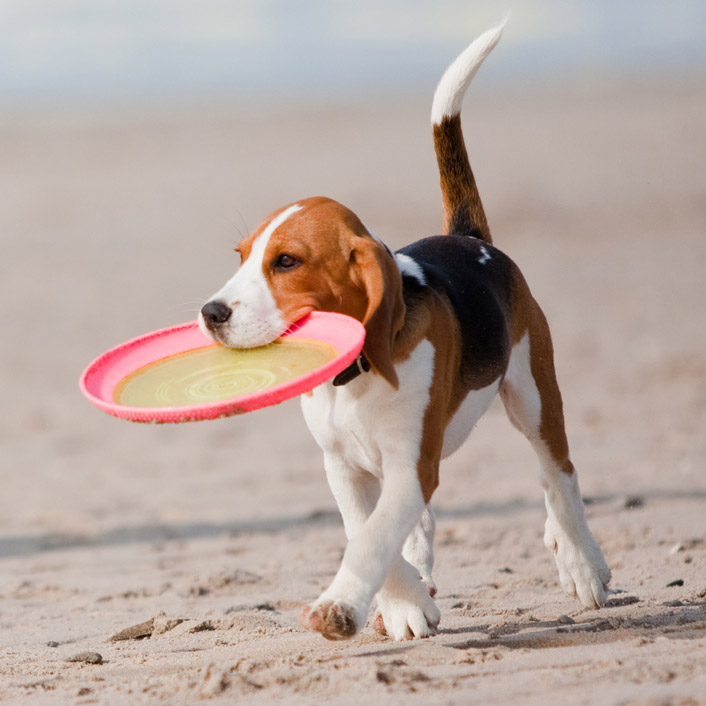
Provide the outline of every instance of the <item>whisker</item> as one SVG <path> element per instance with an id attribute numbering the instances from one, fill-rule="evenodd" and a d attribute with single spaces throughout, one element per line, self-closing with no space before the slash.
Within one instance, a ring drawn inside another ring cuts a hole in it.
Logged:
<path id="1" fill-rule="evenodd" d="M 224 214 L 223 217 L 226 222 L 235 230 L 239 237 L 240 242 L 250 235 L 250 230 L 240 210 L 235 207 L 235 211 L 240 219 L 242 227 L 231 218 L 231 217 Z"/>
<path id="2" fill-rule="evenodd" d="M 200 297 L 190 297 L 186 299 L 181 302 L 183 304 L 188 304 L 205 303 L 208 299 L 208 297 L 198 296 Z"/>
<path id="3" fill-rule="evenodd" d="M 181 312 L 199 312 L 207 300 L 208 299 L 202 297 L 200 298 L 194 298 L 193 300 L 180 302 L 168 307 L 168 311 L 172 312 L 177 310 Z"/>
<path id="4" fill-rule="evenodd" d="M 250 230 L 241 211 L 237 208 L 235 208 L 235 210 L 239 217 L 245 230 L 246 236 L 246 237 L 250 234 Z"/>

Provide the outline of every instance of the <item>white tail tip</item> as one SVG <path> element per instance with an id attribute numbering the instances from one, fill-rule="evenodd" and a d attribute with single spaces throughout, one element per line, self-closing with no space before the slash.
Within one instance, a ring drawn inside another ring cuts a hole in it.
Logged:
<path id="1" fill-rule="evenodd" d="M 501 24 L 494 28 L 488 30 L 481 35 L 454 60 L 444 73 L 436 89 L 434 96 L 431 116 L 432 124 L 440 124 L 443 118 L 455 116 L 460 113 L 462 101 L 467 88 L 485 59 L 498 43 L 509 18 L 509 14 Z"/>

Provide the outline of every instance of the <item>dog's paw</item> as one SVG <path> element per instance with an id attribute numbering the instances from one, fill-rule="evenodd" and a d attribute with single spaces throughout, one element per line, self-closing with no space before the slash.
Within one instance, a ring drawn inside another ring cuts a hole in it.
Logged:
<path id="1" fill-rule="evenodd" d="M 396 641 L 427 637 L 435 634 L 441 617 L 440 611 L 432 597 L 437 590 L 430 577 L 428 582 L 421 578 L 419 572 L 405 560 L 401 560 L 390 573 L 383 587 L 377 594 L 377 603 L 382 619 L 374 621 L 374 626 L 380 633 L 382 627 L 387 635 Z"/>
<path id="2" fill-rule="evenodd" d="M 374 628 L 381 634 L 385 634 L 397 641 L 428 637 L 436 634 L 441 615 L 437 606 L 425 590 L 420 601 L 411 601 L 407 597 L 378 595 L 378 606 L 380 610 L 380 614 L 374 622 Z"/>
<path id="3" fill-rule="evenodd" d="M 355 635 L 359 628 L 353 608 L 342 602 L 336 601 L 329 601 L 305 606 L 300 613 L 300 623 L 307 629 L 321 633 L 324 638 L 331 640 L 340 640 L 349 639 Z"/>
<path id="4" fill-rule="evenodd" d="M 548 521 L 543 542 L 553 554 L 559 573 L 561 585 L 567 594 L 577 598 L 584 607 L 594 609 L 600 608 L 605 603 L 608 584 L 611 578 L 611 572 L 597 543 L 587 528 L 582 532 L 580 541 L 573 541 L 562 529 L 551 527 Z"/>

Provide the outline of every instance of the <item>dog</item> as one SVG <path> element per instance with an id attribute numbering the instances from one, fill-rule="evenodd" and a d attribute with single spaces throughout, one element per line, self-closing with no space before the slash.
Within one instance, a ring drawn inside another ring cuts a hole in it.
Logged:
<path id="1" fill-rule="evenodd" d="M 465 147 L 460 120 L 461 101 L 476 71 L 501 38 L 504 24 L 482 34 L 446 70 L 435 92 L 432 109 L 433 138 L 439 169 L 444 212 L 443 235 L 424 238 L 393 253 L 346 207 L 326 197 L 307 198 L 275 211 L 237 247 L 243 261 L 233 277 L 202 308 L 198 321 L 206 335 L 225 346 L 247 348 L 271 343 L 297 321 L 314 310 L 338 312 L 359 319 L 367 330 L 362 355 L 349 369 L 301 398 L 306 423 L 323 451 L 327 479 L 341 513 L 348 542 L 341 565 L 329 587 L 300 616 L 303 625 L 329 639 L 349 639 L 364 626 L 374 597 L 386 632 L 394 641 L 434 635 L 440 620 L 432 574 L 435 519 L 429 503 L 438 484 L 440 461 L 458 449 L 498 393 L 512 423 L 529 439 L 539 459 L 547 513 L 544 542 L 554 556 L 563 589 L 589 609 L 604 604 L 611 573 L 585 520 L 582 500 L 565 433 L 561 395 L 555 376 L 552 342 L 547 322 L 517 265 L 494 245 Z"/>

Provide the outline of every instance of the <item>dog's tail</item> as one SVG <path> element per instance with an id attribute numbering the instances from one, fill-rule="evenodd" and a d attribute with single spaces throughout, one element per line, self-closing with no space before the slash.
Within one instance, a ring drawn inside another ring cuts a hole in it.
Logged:
<path id="1" fill-rule="evenodd" d="M 444 233 L 474 236 L 488 243 L 492 241 L 485 214 L 465 146 L 461 126 L 460 113 L 463 97 L 471 81 L 485 59 L 499 41 L 508 18 L 501 25 L 487 31 L 479 37 L 447 68 L 438 85 L 434 96 L 431 116 L 435 149 L 439 168 L 444 214 Z"/>

